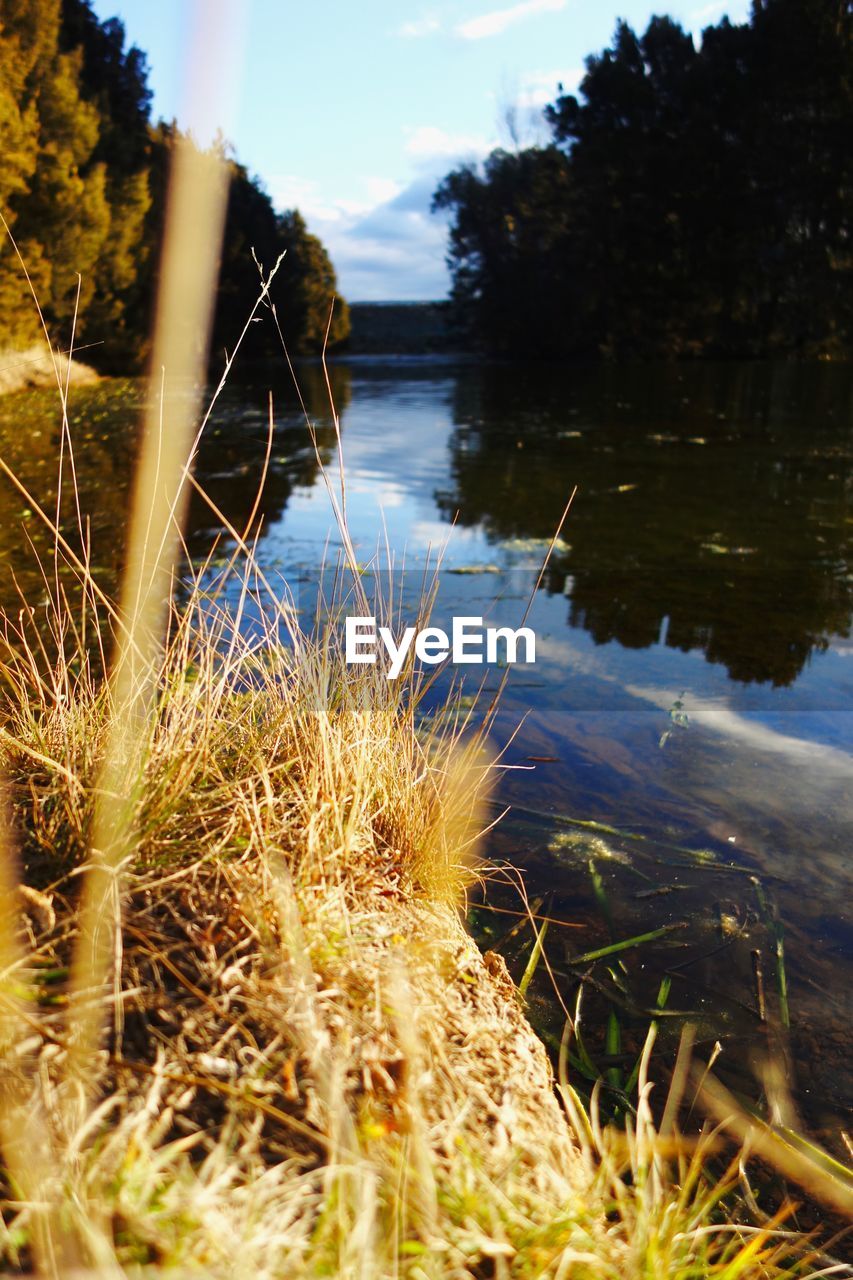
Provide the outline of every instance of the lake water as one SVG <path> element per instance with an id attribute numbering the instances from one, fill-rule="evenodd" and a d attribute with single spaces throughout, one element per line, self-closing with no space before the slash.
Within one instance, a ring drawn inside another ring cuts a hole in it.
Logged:
<path id="1" fill-rule="evenodd" d="M 752 1097 L 751 1074 L 768 1050 L 788 1058 L 797 1102 L 817 1132 L 851 1123 L 850 1016 L 853 999 L 853 645 L 849 631 L 853 612 L 853 368 L 836 366 L 696 365 L 579 370 L 410 362 L 338 364 L 330 370 L 346 462 L 348 518 L 360 561 L 368 563 L 386 543 L 412 583 L 429 550 L 445 545 L 436 622 L 460 612 L 518 626 L 551 534 L 574 486 L 578 494 L 528 618 L 538 637 L 536 664 L 510 673 L 492 735 L 508 766 L 495 797 L 495 813 L 512 808 L 487 839 L 487 855 L 522 871 L 529 898 L 570 927 L 551 926 L 545 947 L 564 1002 L 573 1010 L 582 973 L 591 1047 L 601 1058 L 600 1027 L 612 1008 L 621 1028 L 605 1062 L 616 1072 L 631 1059 L 664 976 L 673 981 L 660 1029 L 665 1050 L 689 1015 L 706 1055 L 719 1039 L 721 1074 Z M 291 385 L 273 385 L 276 425 L 259 558 L 267 571 L 284 575 L 297 593 L 338 545 L 329 502 Z M 71 415 L 82 504 L 90 517 L 94 561 L 108 582 L 117 570 L 141 384 L 115 381 L 74 394 Z M 266 440 L 268 378 L 228 388 L 214 416 L 198 470 L 212 497 L 237 524 L 251 510 Z M 35 393 L 0 400 L 0 451 L 42 503 L 53 503 L 58 428 L 54 398 Z M 4 483 L 0 499 L 0 605 L 15 608 L 9 567 L 32 598 L 41 588 L 22 543 L 21 523 L 43 550 L 48 544 L 28 503 Z M 471 921 L 488 944 L 511 927 L 519 895 L 495 879 L 483 907 L 473 894 Z M 320 370 L 307 365 L 299 376 L 333 481 L 338 473 L 333 431 Z M 541 972 L 530 992 L 532 1012 L 546 1035 L 560 1035 L 563 1013 Z M 577 966 L 577 955 L 659 929 L 667 931 L 596 966 Z M 208 511 L 195 502 L 190 513 L 190 547 L 201 556 L 218 530 Z M 532 939 L 528 927 L 503 945 L 511 963 L 522 967 Z M 756 951 L 768 1009 L 765 1023 L 757 1017 Z M 782 938 L 790 1034 L 778 992 Z M 505 673 L 493 669 L 485 682 L 493 690 Z"/>

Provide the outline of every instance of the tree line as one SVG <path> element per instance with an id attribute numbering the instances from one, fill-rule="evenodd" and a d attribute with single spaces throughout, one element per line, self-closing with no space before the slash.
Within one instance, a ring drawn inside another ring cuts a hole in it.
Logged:
<path id="1" fill-rule="evenodd" d="M 453 282 L 452 301 L 459 321 L 479 345 L 498 354 L 556 357 L 846 357 L 853 355 L 853 6 L 849 0 L 754 0 L 750 22 L 736 26 L 725 19 L 705 30 L 698 44 L 670 17 L 653 17 L 642 36 L 620 21 L 610 48 L 589 57 L 577 94 L 562 91 L 544 113 L 551 138 L 547 145 L 492 152 L 483 165 L 464 165 L 446 176 L 434 195 L 434 208 L 451 212 L 448 260 Z"/>
<path id="2" fill-rule="evenodd" d="M 88 0 L 0 0 L 0 208 L 11 236 L 0 228 L 0 346 L 23 348 L 39 336 L 39 319 L 11 237 L 16 243 L 49 328 L 57 341 L 67 343 L 76 314 L 76 344 L 87 346 L 85 359 L 105 370 L 141 369 L 147 356 L 170 158 L 178 133 L 175 123 L 153 122 L 145 56 L 136 46 L 126 47 L 124 27 L 117 18 L 99 22 Z M 322 243 L 309 233 L 298 210 L 277 214 L 261 183 L 219 142 L 228 160 L 230 186 L 219 286 L 213 328 L 213 350 L 231 349 L 260 290 L 257 260 L 268 271 L 286 249 L 271 295 L 290 350 L 308 353 L 322 348 L 336 286 L 334 270 Z M 252 326 L 250 354 L 259 358 L 281 349 L 272 324 Z M 345 302 L 335 304 L 330 337 L 332 346 L 347 336 L 349 321 Z"/>

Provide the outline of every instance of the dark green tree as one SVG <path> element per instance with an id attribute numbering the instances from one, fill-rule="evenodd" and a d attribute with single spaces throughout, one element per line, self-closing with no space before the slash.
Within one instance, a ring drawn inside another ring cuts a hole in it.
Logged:
<path id="1" fill-rule="evenodd" d="M 250 177 L 243 165 L 231 160 L 231 178 L 213 336 L 214 359 L 224 351 L 232 351 L 261 290 L 261 276 L 268 277 L 281 256 L 281 262 L 270 289 L 268 302 L 259 308 L 257 319 L 244 339 L 241 351 L 243 360 L 273 359 L 282 357 L 282 337 L 291 355 L 321 353 L 328 329 L 328 349 L 339 345 L 350 332 L 347 304 L 337 296 L 337 282 L 330 259 L 318 238 L 310 234 L 298 210 L 277 215 L 270 199 L 257 180 Z M 274 306 L 277 326 L 270 311 Z"/>
<path id="2" fill-rule="evenodd" d="M 278 255 L 276 217 L 272 202 L 257 182 L 252 180 L 244 167 L 232 158 L 229 162 L 230 180 L 218 290 L 212 337 L 212 357 L 215 362 L 233 350 L 254 306 L 261 288 L 261 272 L 268 276 Z M 242 350 L 244 359 L 267 358 L 275 353 L 274 332 L 267 308 L 262 308 L 257 321 L 247 335 Z"/>
<path id="3" fill-rule="evenodd" d="M 15 229 L 18 202 L 27 195 L 37 164 L 39 145 L 39 123 L 37 105 L 32 95 L 27 93 L 27 84 L 34 60 L 30 47 L 25 48 L 21 34 L 10 29 L 4 21 L 5 10 L 0 8 L 0 126 L 3 144 L 0 148 L 0 210 L 11 230 Z M 0 344 L 26 341 L 33 331 L 32 316 L 23 304 L 21 277 L 8 236 L 0 229 Z"/>
<path id="4" fill-rule="evenodd" d="M 434 195 L 433 208 L 456 210 L 450 233 L 449 260 L 453 274 L 453 302 L 466 321 L 469 332 L 493 350 L 506 354 L 555 354 L 576 339 L 575 310 L 581 283 L 577 263 L 573 261 L 570 227 L 575 214 L 570 167 L 564 154 L 555 147 L 511 153 L 495 150 L 487 160 L 482 174 L 470 164 L 448 175 Z"/>
<path id="5" fill-rule="evenodd" d="M 350 327 L 349 312 L 346 302 L 338 296 L 336 276 L 330 259 L 320 240 L 308 232 L 305 222 L 298 210 L 290 210 L 277 217 L 276 248 L 285 255 L 273 293 L 278 315 L 286 341 L 291 350 L 300 353 L 320 353 L 326 343 L 331 350 L 348 336 Z"/>
<path id="6" fill-rule="evenodd" d="M 853 347 L 853 40 L 853 10 L 847 0 L 756 0 L 749 25 L 733 26 L 726 20 L 704 32 L 700 46 L 670 18 L 653 17 L 642 37 L 620 22 L 610 47 L 588 59 L 578 95 L 561 93 L 546 112 L 554 147 L 490 157 L 482 171 L 463 168 L 447 177 L 436 193 L 435 206 L 452 211 L 449 254 L 456 307 L 488 347 L 550 353 L 658 356 L 709 355 L 849 355 Z"/>
<path id="7" fill-rule="evenodd" d="M 668 18 L 653 18 L 641 39 L 626 24 L 619 23 L 612 48 L 587 59 L 581 99 L 565 95 L 547 113 L 556 141 L 567 155 L 578 192 L 572 238 L 581 243 L 587 289 L 584 305 L 584 327 L 604 354 L 681 354 L 694 349 L 704 336 L 703 296 L 697 280 L 691 217 L 698 192 L 697 156 L 689 122 L 697 55 L 691 38 Z"/>

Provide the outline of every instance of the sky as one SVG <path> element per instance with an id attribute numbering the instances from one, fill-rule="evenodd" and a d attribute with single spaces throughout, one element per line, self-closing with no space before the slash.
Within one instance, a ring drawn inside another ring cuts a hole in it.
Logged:
<path id="1" fill-rule="evenodd" d="M 646 0 L 438 0 L 204 0 L 92 0 L 98 18 L 120 17 L 130 40 L 148 55 L 154 114 L 204 133 L 212 120 L 232 143 L 238 157 L 262 182 L 278 210 L 297 207 L 331 254 L 341 294 L 350 301 L 438 299 L 447 295 L 446 219 L 430 213 L 431 196 L 442 177 L 459 164 L 483 159 L 494 146 L 524 145 L 547 139 L 541 108 L 556 97 L 558 83 L 573 92 L 582 77 L 585 55 L 607 47 L 620 17 L 642 32 L 653 12 L 667 12 L 700 40 L 701 30 L 727 14 L 734 23 L 746 20 L 750 0 L 673 0 L 653 8 Z M 206 94 L 205 126 L 198 99 Z"/>

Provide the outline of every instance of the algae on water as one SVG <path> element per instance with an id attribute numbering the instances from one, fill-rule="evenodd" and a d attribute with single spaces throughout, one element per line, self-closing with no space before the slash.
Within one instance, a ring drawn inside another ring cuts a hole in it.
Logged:
<path id="1" fill-rule="evenodd" d="M 601 836 L 584 831 L 561 831 L 553 835 L 547 849 L 560 862 L 566 865 L 577 866 L 584 865 L 591 860 L 608 860 L 630 866 L 630 858 L 626 853 L 615 848 Z"/>

